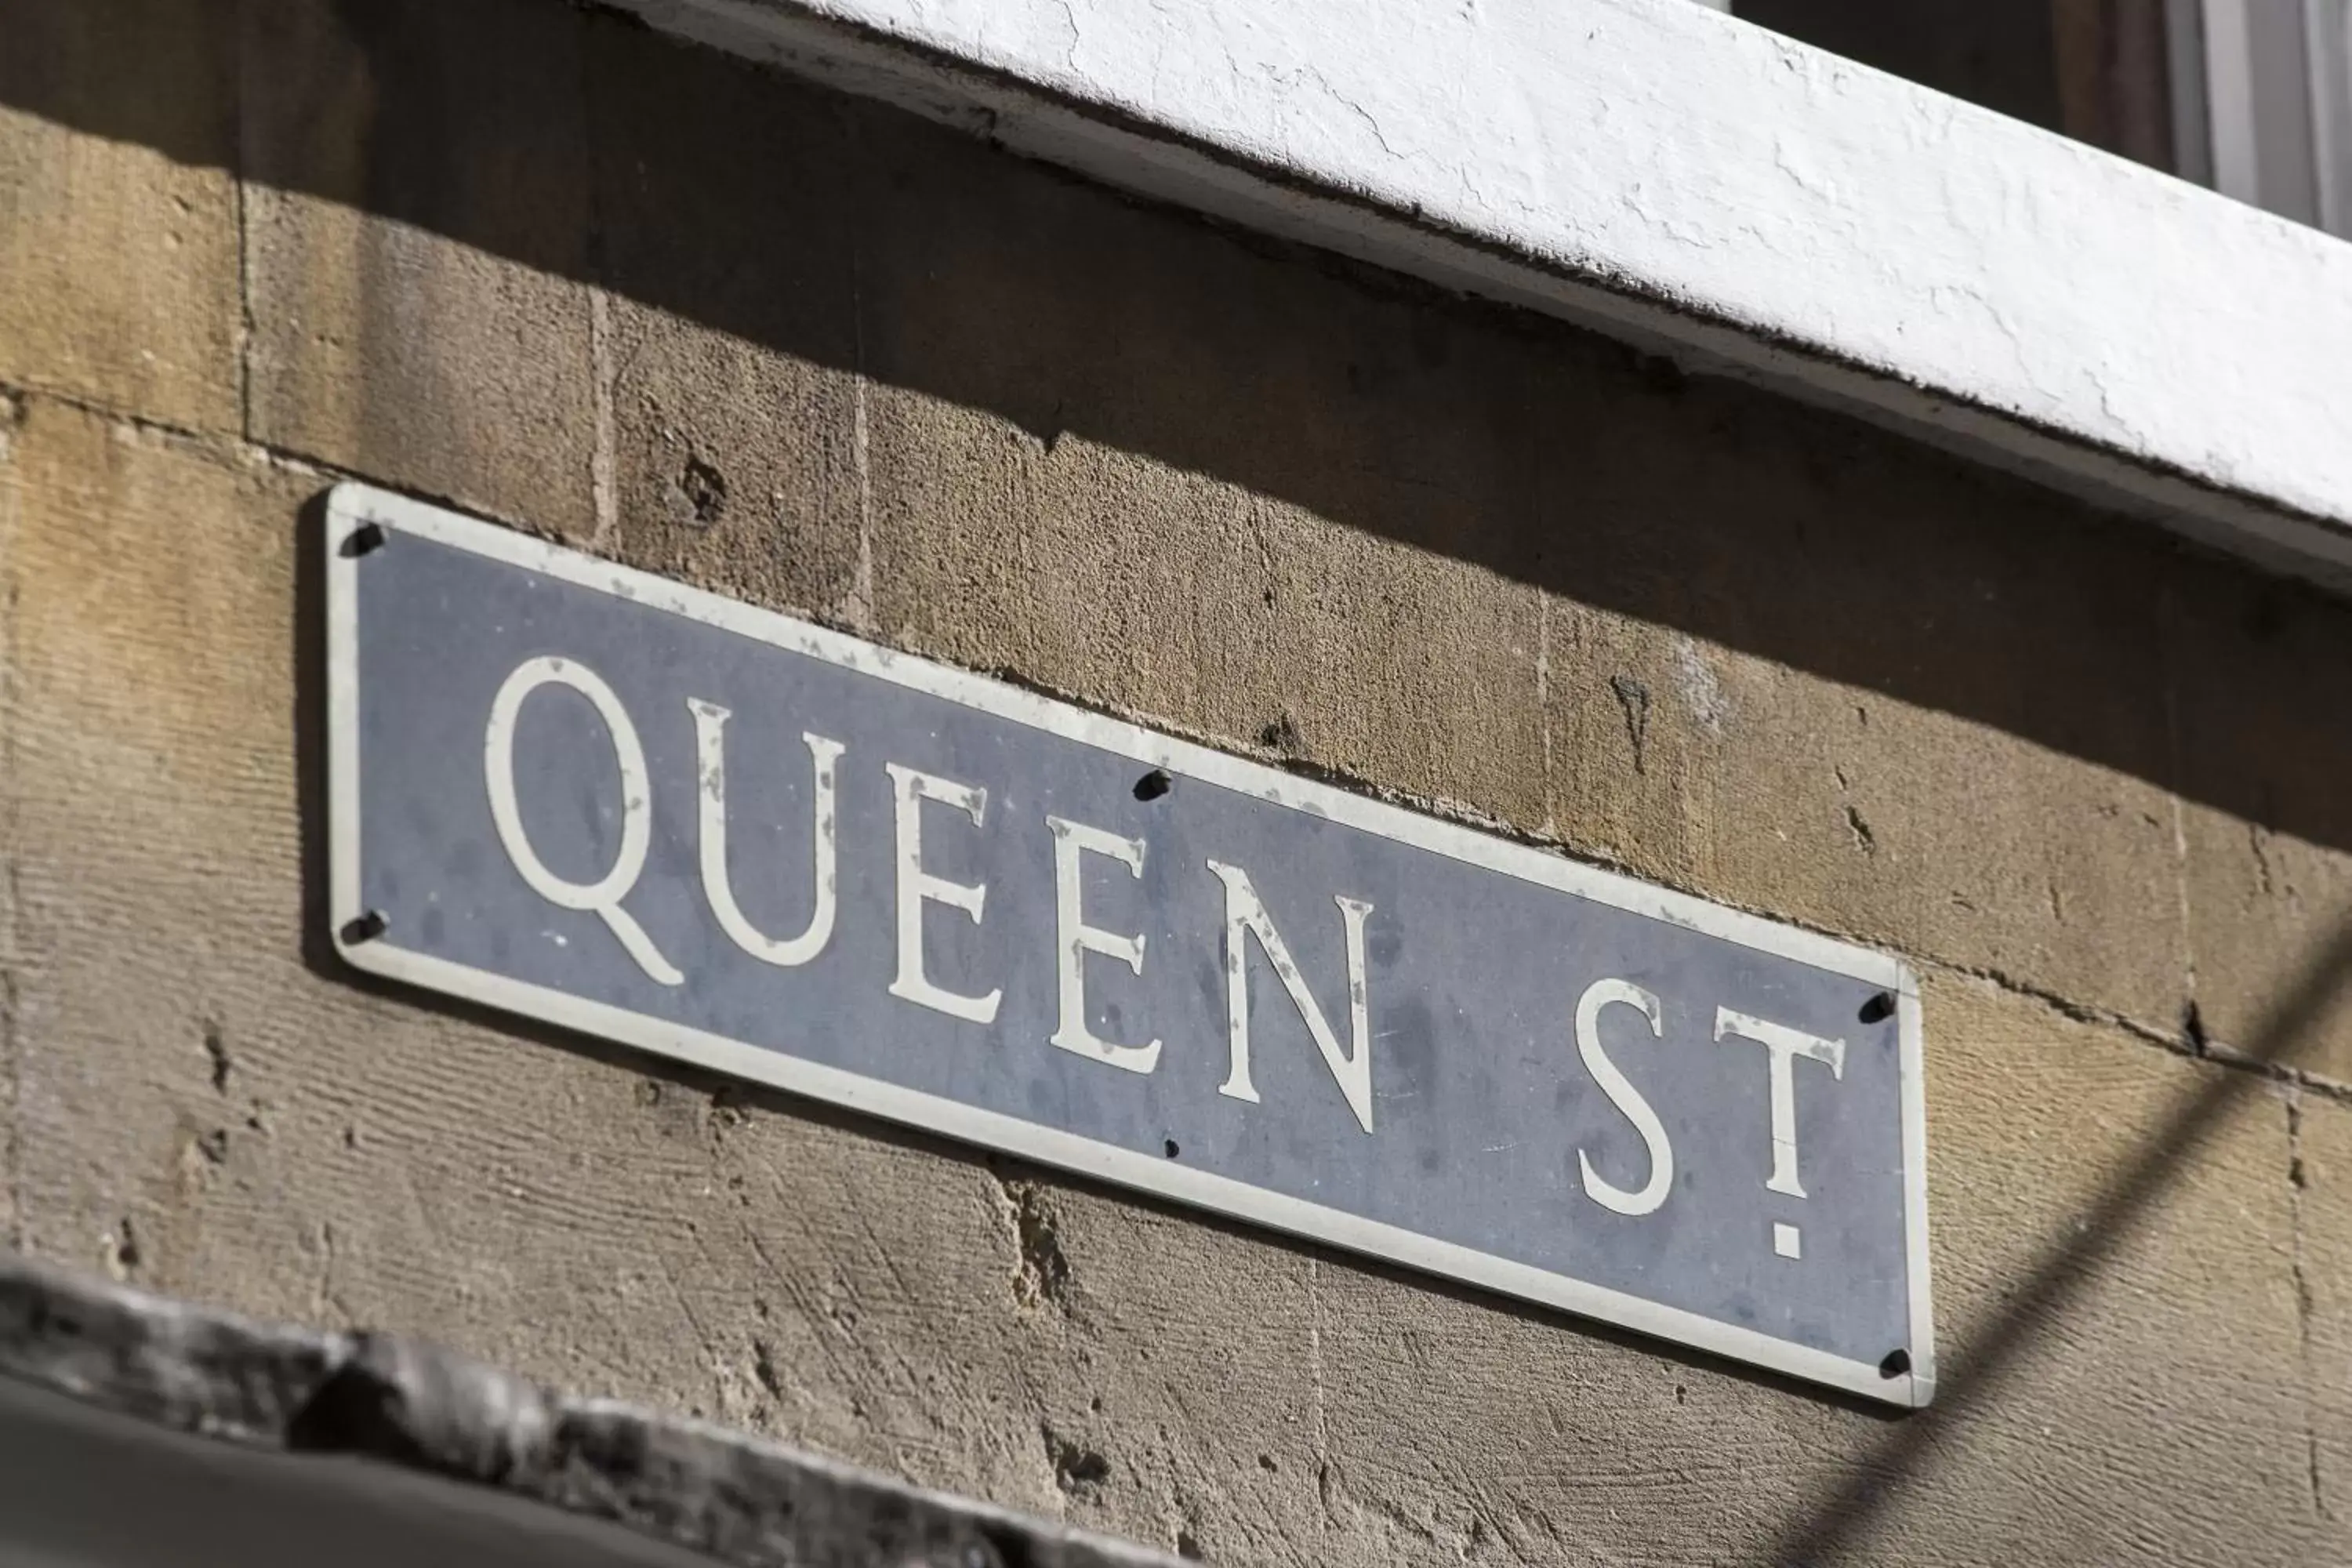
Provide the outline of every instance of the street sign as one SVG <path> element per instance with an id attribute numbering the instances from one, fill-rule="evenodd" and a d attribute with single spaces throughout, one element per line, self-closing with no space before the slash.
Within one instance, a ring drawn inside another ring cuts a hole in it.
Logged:
<path id="1" fill-rule="evenodd" d="M 331 498 L 327 546 L 331 920 L 342 954 L 361 969 L 1898 1405 L 1926 1405 L 1933 1390 L 1918 1012 L 1914 981 L 1898 962 L 352 483 Z"/>

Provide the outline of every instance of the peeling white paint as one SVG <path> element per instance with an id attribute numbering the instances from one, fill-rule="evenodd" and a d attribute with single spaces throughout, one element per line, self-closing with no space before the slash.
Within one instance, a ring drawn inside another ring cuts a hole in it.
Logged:
<path id="1" fill-rule="evenodd" d="M 1112 183 L 1475 291 L 1638 337 L 1886 420 L 2316 576 L 2352 579 L 2352 246 L 2085 147 L 1787 40 L 1685 0 L 1492 0 L 1447 7 L 1410 0 L 1201 0 L 1179 8 L 1114 0 L 621 0 L 659 26 L 910 107 Z"/>

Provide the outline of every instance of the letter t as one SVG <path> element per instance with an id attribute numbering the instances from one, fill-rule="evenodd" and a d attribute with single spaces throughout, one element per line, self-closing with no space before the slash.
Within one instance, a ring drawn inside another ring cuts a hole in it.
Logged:
<path id="1" fill-rule="evenodd" d="M 1719 1006 L 1714 1034 L 1717 1042 L 1734 1037 L 1763 1045 L 1769 1052 L 1769 1110 L 1772 1147 L 1772 1173 L 1766 1184 L 1769 1191 L 1801 1198 L 1807 1195 L 1800 1181 L 1793 1082 L 1793 1061 L 1800 1056 L 1828 1065 L 1834 1078 L 1842 1080 L 1845 1045 L 1842 1039 L 1826 1039 Z"/>

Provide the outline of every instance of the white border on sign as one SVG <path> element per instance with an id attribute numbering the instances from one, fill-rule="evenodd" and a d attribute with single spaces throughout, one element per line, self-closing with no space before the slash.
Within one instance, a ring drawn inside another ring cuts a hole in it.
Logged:
<path id="1" fill-rule="evenodd" d="M 1929 1404 L 1935 1386 L 1926 1206 L 1924 1067 L 1916 981 L 1894 957 L 1755 917 L 1384 803 L 567 549 L 351 480 L 331 491 L 325 522 L 330 923 L 338 952 L 356 968 L 1218 1213 L 1495 1290 L 1878 1400 L 1916 1407 Z M 1496 872 L 1881 987 L 1896 995 L 1911 1370 L 1889 1379 L 1875 1363 L 1859 1362 L 1135 1152 L 399 947 L 389 936 L 349 942 L 345 928 L 362 916 L 357 558 L 343 552 L 349 535 L 369 522 L 664 611 L 1134 760 Z"/>

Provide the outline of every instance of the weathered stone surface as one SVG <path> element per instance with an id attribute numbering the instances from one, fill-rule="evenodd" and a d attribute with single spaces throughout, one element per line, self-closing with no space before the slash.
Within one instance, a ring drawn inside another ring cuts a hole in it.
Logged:
<path id="1" fill-rule="evenodd" d="M 2284 1106 L 2264 1085 L 2053 1014 L 1981 982 L 1932 978 L 1928 986 L 1931 1195 L 1943 1390 L 1931 1411 L 1898 1422 L 1583 1333 L 1555 1321 L 1411 1287 L 1349 1264 L 1323 1265 L 1318 1303 L 1333 1545 L 1327 1561 L 1800 1561 L 2217 1563 L 2322 1561 L 2352 1542 L 2321 1534 L 2304 1486 Z M 2216 1090 L 2230 1098 L 2200 1138 L 2179 1142 L 2179 1118 Z"/>
<path id="2" fill-rule="evenodd" d="M 2296 1194 L 2300 1229 L 2296 1273 L 2308 1340 L 2299 1368 L 2310 1437 L 2310 1482 L 2315 1508 L 2337 1532 L 2352 1532 L 2352 1105 L 2330 1096 L 2306 1093 L 2299 1100 L 2296 1130 Z"/>
<path id="3" fill-rule="evenodd" d="M 1874 942 L 1923 954 L 2163 1027 L 2176 1026 L 2189 992 L 2174 802 L 2161 784 L 2023 741 L 1984 723 L 1803 673 L 1731 647 L 1567 601 L 1549 606 L 1546 648 L 1555 769 L 1550 814 L 1564 839 L 1645 875 Z M 2155 704 L 2154 689 L 2128 699 Z"/>
<path id="4" fill-rule="evenodd" d="M 1337 288 L 1310 268 L 1279 265 L 1182 217 L 1116 201 L 929 127 L 875 116 L 865 132 L 874 192 L 860 267 L 867 364 L 884 384 L 872 411 L 877 619 L 890 637 L 1213 736 L 1534 826 L 1542 778 L 1537 595 L 1511 574 L 1524 556 L 1531 469 L 1516 445 L 1528 431 L 1525 366 L 1504 340 L 1433 342 L 1423 299 Z M 1312 489 L 1279 482 L 1309 471 Z"/>
<path id="5" fill-rule="evenodd" d="M 312 697 L 295 687 L 295 511 L 322 481 L 255 468 L 42 403 L 21 433 L 10 479 L 23 515 L 7 559 L 21 661 L 12 671 L 6 850 L 21 898 L 14 1029 L 42 1043 L 18 1084 L 23 1237 L 35 1253 L 260 1314 L 429 1335 L 544 1380 L 777 1433 L 928 1483 L 1098 1520 L 1098 1500 L 1155 1484 L 1134 1526 L 1166 1546 L 1210 1511 L 1235 1432 L 1253 1432 L 1248 1477 L 1304 1406 L 1305 1374 L 1278 1323 L 1298 1321 L 1299 1260 L 1283 1252 L 1096 1199 L 1088 1224 L 1150 1260 L 1113 1265 L 1100 1294 L 1057 1237 L 1065 1198 L 925 1144 L 552 1042 L 491 1019 L 435 1011 L 306 968 L 294 717 Z M 1230 1426 L 1193 1402 L 1222 1387 L 1253 1402 Z"/>
<path id="6" fill-rule="evenodd" d="M 2347 1548 L 2309 1509 L 2285 1108 L 2267 1085 L 1968 980 L 1929 980 L 1930 1142 L 1946 1403 L 1906 1423 L 1573 1323 L 1012 1169 L 786 1100 L 643 1071 L 632 1058 L 359 986 L 301 963 L 293 515 L 317 484 L 35 402 L 16 444 L 11 584 L 23 609 L 12 688 L 8 850 L 18 878 L 23 1219 L 34 1251 L 269 1315 L 429 1334 L 537 1378 L 768 1430 L 910 1478 L 1232 1561 L 1361 1564 L 1582 1557 L 1663 1563 L 1729 1556 L 1794 1540 L 1858 1482 L 1871 1501 L 1847 1542 L 1862 1561 L 2318 1562 Z M 2081 1249 L 2055 1294 L 2038 1282 L 2050 1251 Z M 2023 1304 L 2015 1351 L 1972 1350 Z M 2178 1119 L 2212 1092 L 2228 1104 L 2193 1137 Z"/>
<path id="7" fill-rule="evenodd" d="M 597 19 L 511 0 L 458 19 L 436 7 L 248 5 L 237 64 L 205 0 L 115 0 L 31 17 L 5 89 L 21 202 L 116 227 L 42 239 L 10 267 L 10 344 L 139 345 L 145 330 L 82 296 L 126 278 L 158 223 L 186 243 L 117 303 L 224 350 L 156 354 L 155 383 L 66 384 L 170 425 L 234 418 L 235 200 L 221 171 L 244 143 L 254 241 L 257 432 L 276 443 L 576 539 L 751 596 L 861 626 L 1204 733 L 1468 806 L 1639 871 L 2171 1027 L 2194 990 L 2209 1031 L 2238 1037 L 2306 933 L 2333 928 L 2346 844 L 2325 719 L 2343 625 L 2233 568 L 2188 562 L 2037 491 L 1734 387 L 1683 378 L 1583 337 L 1252 245 L 997 155 L 978 143 Z M 100 163 L 111 173 L 60 208 L 55 181 Z M 249 85 L 240 133 L 226 82 L 241 68 Z M 201 395 L 165 371 L 210 363 Z M 121 53 L 169 77 L 95 68 Z M 2340 1037 L 2309 1059 L 2342 1077 Z"/>
<path id="8" fill-rule="evenodd" d="M 1540 800 L 1542 732 L 1535 658 L 1539 605 L 1534 592 L 1484 569 L 1389 542 L 1351 537 L 1305 512 L 1199 478 L 1177 475 L 1072 435 L 1047 452 L 1001 421 L 911 394 L 882 393 L 875 402 L 877 613 L 888 639 L 967 665 L 1000 671 L 1236 749 L 1325 769 L 1486 816 L 1528 824 Z M 924 523 L 953 506 L 961 526 L 950 533 Z"/>
<path id="9" fill-rule="evenodd" d="M 299 948 L 259 932 L 289 933 L 302 900 L 291 755 L 292 518 L 301 484 L 169 437 L 30 398 L 6 474 L 14 521 L 2 569 L 12 610 L 5 688 L 5 852 L 15 906 L 10 1020 L 17 1040 L 49 1030 L 58 1047 L 21 1060 L 16 1089 L 20 1222 L 27 1237 L 80 1264 L 135 1268 L 153 1237 L 122 1204 L 128 1180 L 165 1194 L 195 1188 L 235 1125 L 259 1135 L 222 1105 L 217 1139 L 141 1091 L 182 1076 L 201 1087 L 219 990 L 277 986 L 300 973 Z M 257 1102 L 238 1113 L 266 1127 L 268 1110 Z M 143 1150 L 127 1165 L 120 1139 Z"/>
<path id="10" fill-rule="evenodd" d="M 2179 1058 L 2109 1030 L 2081 1026 L 1972 981 L 1928 986 L 1930 1162 L 1940 1341 L 1948 1346 L 1952 1429 L 1924 1434 L 1925 1506 L 1891 1556 L 1914 1556 L 1945 1535 L 1990 1545 L 1983 1556 L 2069 1561 L 2321 1561 L 2345 1555 L 2352 1538 L 2314 1519 L 2294 1461 L 2300 1440 L 2291 1188 L 2285 1106 L 2276 1086 L 2254 1075 Z"/>
<path id="11" fill-rule="evenodd" d="M 243 16 L 253 436 L 270 444 L 538 529 L 583 540 L 593 534 L 600 409 L 595 374 L 595 308 L 584 275 L 592 251 L 589 152 L 576 15 L 563 7 L 503 0 L 462 8 L 373 0 L 325 7 L 290 0 L 254 0 Z"/>
<path id="12" fill-rule="evenodd" d="M 21 487 L 16 464 L 23 407 L 18 400 L 0 391 L 0 1094 L 10 1108 L 20 1102 L 21 1074 L 17 1048 L 18 980 L 23 965 L 16 878 L 9 872 L 16 857 L 16 710 L 14 700 L 21 641 L 13 576 L 5 565 L 18 552 Z M 22 1234 L 16 1173 L 20 1169 L 19 1120 L 11 1113 L 0 1131 L 0 1168 L 9 1178 L 0 1182 L 0 1234 L 14 1238 Z"/>
<path id="13" fill-rule="evenodd" d="M 761 602 L 810 610 L 919 648 L 1222 739 L 1519 818 L 1540 803 L 1537 595 L 1493 569 L 1333 529 L 1303 507 L 1123 449 L 1115 437 L 1183 419 L 1225 365 L 1244 362 L 1323 287 L 1310 273 L 1265 289 L 1265 263 L 1165 214 L 1124 206 L 936 129 L 803 91 L 707 56 L 662 57 L 649 72 L 642 38 L 601 37 L 598 95 L 612 189 L 603 197 L 616 305 L 620 554 Z M 1369 504 L 1433 510 L 1500 544 L 1511 526 L 1513 470 L 1498 449 L 1454 450 L 1420 436 L 1462 401 L 1503 397 L 1466 363 L 1402 397 L 1376 430 L 1332 415 L 1318 444 L 1348 464 L 1352 442 L 1378 438 L 1389 456 L 1353 481 Z M 1372 355 L 1412 353 L 1414 303 L 1366 297 L 1347 327 Z M 1316 382 L 1269 384 L 1291 417 L 1330 406 L 1361 369 L 1331 363 Z M 1189 307 L 1161 322 L 1129 308 L 1145 291 L 1179 290 Z M 1450 470 L 1393 472 L 1426 451 Z M 715 106 L 685 123 L 673 110 L 681 100 Z M 1208 305 L 1220 298 L 1234 307 L 1203 336 Z"/>
<path id="14" fill-rule="evenodd" d="M 2211 1037 L 2241 1049 L 2275 1055 L 2340 1083 L 2352 1083 L 2352 998 L 2339 991 L 2287 1039 L 2271 1024 L 2315 970 L 2344 969 L 2352 954 L 2352 793 L 2344 786 L 2352 763 L 2352 612 L 2312 592 L 2209 572 L 2174 594 L 2168 658 L 2180 713 L 2188 905 L 2200 1016 Z"/>
<path id="15" fill-rule="evenodd" d="M 325 479 L 27 398 L 21 426 L 0 412 L 0 1069 L 9 1070 L 15 1222 L 33 1251 L 269 1316 L 431 1335 L 540 1379 L 770 1431 L 896 1473 L 1238 1563 L 1798 1560 L 1807 1541 L 1880 1562 L 2330 1562 L 2351 1555 L 2340 1497 L 2352 1494 L 2336 1282 L 2352 1264 L 2332 1187 L 2346 1107 L 2305 1100 L 2301 1336 L 2287 1109 L 2262 1081 L 1937 970 L 1952 964 L 2170 1029 L 2191 991 L 2214 1037 L 2244 1047 L 2305 952 L 2347 923 L 2343 616 L 2042 493 L 1734 385 L 1685 378 L 1601 342 L 1139 207 L 971 142 L 554 5 L 395 8 L 359 4 L 247 7 L 258 432 L 272 442 L 705 583 L 1237 746 L 1461 806 L 1683 887 L 1902 950 L 1926 966 L 1944 1405 L 1899 1425 L 1789 1385 L 1097 1191 L 312 966 L 319 812 L 294 518 Z M 150 420 L 197 425 L 163 380 L 122 391 Z M 2297 1061 L 2345 1073 L 2345 1025 Z M 2228 1101 L 2194 1139 L 2176 1125 L 2210 1093 Z M 121 160 L 154 144 L 131 126 L 99 150 Z"/>
<path id="16" fill-rule="evenodd" d="M 2304 1026 L 2286 1037 L 2270 1026 L 2282 1004 L 2301 991 L 2317 966 L 2344 963 L 2347 935 L 2352 932 L 2352 854 L 2222 812 L 2192 805 L 2184 808 L 2184 832 L 2190 879 L 2188 900 L 2200 1025 L 2214 1040 L 2231 1048 L 2272 1056 L 2340 1086 L 2352 1081 L 2352 999 L 2339 992 Z"/>
<path id="17" fill-rule="evenodd" d="M 774 92 L 773 74 L 701 52 L 647 48 L 641 34 L 604 26 L 589 29 L 586 47 L 609 304 L 615 463 L 609 548 L 638 564 L 825 619 L 863 622 L 872 568 L 861 528 L 866 506 L 856 246 L 859 189 L 857 117 L 824 94 Z"/>
<path id="18" fill-rule="evenodd" d="M 1550 813 L 1562 837 L 1651 876 L 2162 1026 L 2178 1021 L 2186 984 L 2158 616 L 2169 555 L 2037 492 L 1709 380 L 1655 383 L 1599 363 L 1558 396 L 1577 410 L 1575 441 L 1552 451 L 1547 666 L 1554 766 Z"/>
<path id="19" fill-rule="evenodd" d="M 189 429 L 236 430 L 241 423 L 239 242 L 237 208 L 235 8 L 227 0 L 80 0 L 71 5 L 5 0 L 0 10 L 0 382 L 47 388 Z"/>
<path id="20" fill-rule="evenodd" d="M 81 1278 L 11 1255 L 0 1255 L 0 1372 L 162 1428 L 201 1433 L 260 1450 L 347 1456 L 460 1481 L 603 1521 L 747 1568 L 1152 1568 L 1167 1556 L 850 1469 L 814 1458 L 603 1402 L 578 1400 L 427 1343 L 368 1333 L 343 1334 L 264 1324 Z M 141 1485 L 174 1453 L 158 1432 L 144 1443 L 115 1426 Z M 616 1537 L 571 1535 L 570 1549 L 599 1563 L 645 1562 Z M 261 1472 L 216 1456 L 215 1484 L 257 1490 Z M 416 1500 L 446 1520 L 466 1518 L 469 1498 L 429 1494 Z M 541 1561 L 562 1555 L 568 1539 L 552 1515 L 541 1517 Z M 335 1479 L 322 1469 L 311 1485 L 326 1493 Z M 25 1420 L 30 1409 L 12 1402 L 11 1420 Z"/>
<path id="21" fill-rule="evenodd" d="M 1201 735 L 1446 804 L 1669 881 L 2171 1028 L 2188 995 L 2158 615 L 2171 552 L 2043 493 L 1728 384 L 1685 380 L 1593 339 L 1258 245 L 998 154 L 979 141 L 594 24 L 590 28 L 618 355 L 619 552 L 636 562 Z"/>

